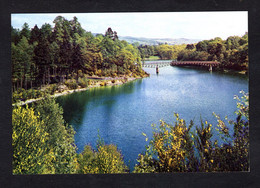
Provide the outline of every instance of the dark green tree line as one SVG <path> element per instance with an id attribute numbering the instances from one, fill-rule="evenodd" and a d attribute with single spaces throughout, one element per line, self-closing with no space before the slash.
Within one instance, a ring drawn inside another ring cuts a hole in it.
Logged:
<path id="1" fill-rule="evenodd" d="M 248 33 L 244 33 L 246 34 L 241 37 L 237 36 L 233 36 L 229 37 L 225 40 L 220 39 L 222 38 L 217 37 L 213 39 L 209 40 L 205 40 L 201 41 L 195 45 L 195 48 L 190 45 L 187 45 L 186 49 L 182 50 L 178 55 L 177 60 L 182 61 L 217 61 L 221 63 L 220 68 L 232 69 L 237 70 L 248 70 Z"/>
<path id="2" fill-rule="evenodd" d="M 39 28 L 36 24 L 31 30 L 26 22 L 20 32 L 18 29 L 11 28 L 12 64 L 12 82 L 14 91 L 20 88 L 28 89 L 38 87 L 47 84 L 58 82 L 64 82 L 64 80 L 72 77 L 80 71 L 82 73 L 87 75 L 106 76 L 127 75 L 131 76 L 133 74 L 141 76 L 145 74 L 141 67 L 141 58 L 138 49 L 124 41 L 120 41 L 116 31 L 114 31 L 110 28 L 102 35 L 93 36 L 91 32 L 86 32 L 81 26 L 76 17 L 75 17 L 70 21 L 61 16 L 57 16 L 53 22 L 55 24 L 54 27 L 46 23 Z"/>

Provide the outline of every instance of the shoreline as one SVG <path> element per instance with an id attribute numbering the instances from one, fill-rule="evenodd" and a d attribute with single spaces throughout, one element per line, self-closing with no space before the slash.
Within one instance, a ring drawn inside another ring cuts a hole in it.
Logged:
<path id="1" fill-rule="evenodd" d="M 243 75 L 247 75 L 248 74 L 248 70 L 237 70 L 229 69 L 225 69 L 215 68 L 217 69 L 213 69 L 213 71 L 218 71 L 224 73 L 233 73 Z M 201 68 L 199 67 L 198 67 L 199 69 Z M 190 67 L 192 67 L 191 65 Z M 193 67 L 195 67 L 194 65 Z"/>
<path id="2" fill-rule="evenodd" d="M 222 72 L 227 73 L 234 73 L 243 75 L 247 75 L 248 74 L 248 70 L 240 70 L 242 71 L 235 70 L 226 69 L 222 70 Z"/>
<path id="3" fill-rule="evenodd" d="M 124 85 L 122 84 L 128 83 L 135 80 L 148 77 L 148 75 L 144 77 L 136 77 L 138 78 L 132 77 L 117 77 L 117 78 L 113 84 L 112 79 L 109 78 L 111 77 L 105 77 L 100 80 L 96 81 L 95 84 L 88 85 L 86 88 L 68 89 L 64 91 L 60 92 L 56 92 L 52 95 L 50 95 L 51 98 L 55 98 L 61 96 L 71 94 L 75 92 L 79 92 L 88 90 L 92 88 L 108 86 Z M 43 99 L 45 97 L 41 97 L 39 98 L 33 99 L 29 99 L 25 101 L 22 101 L 12 104 L 12 106 L 21 106 L 35 102 Z M 101 85 L 101 83 L 104 83 L 105 81 L 105 85 Z"/>

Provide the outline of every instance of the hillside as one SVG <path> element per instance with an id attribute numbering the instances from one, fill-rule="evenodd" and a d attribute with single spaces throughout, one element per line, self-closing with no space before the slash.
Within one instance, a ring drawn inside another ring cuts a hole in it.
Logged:
<path id="1" fill-rule="evenodd" d="M 178 44 L 189 44 L 196 43 L 202 40 L 198 39 L 192 39 L 180 38 L 176 39 L 168 38 L 149 38 L 139 37 L 123 36 L 119 36 L 120 41 L 121 40 L 124 40 L 131 44 L 137 42 L 140 44 L 147 45 L 151 45 L 164 44 L 166 43 L 171 45 Z M 93 33 L 93 35 L 97 35 L 99 33 Z"/>
<path id="2" fill-rule="evenodd" d="M 171 45 L 178 44 L 187 44 L 196 43 L 200 41 L 199 39 L 192 39 L 180 38 L 176 39 L 168 38 L 146 38 L 140 37 L 140 38 L 135 37 L 123 36 L 119 36 L 120 41 L 121 40 L 124 40 L 130 43 L 133 43 L 138 42 L 140 44 L 153 45 L 162 44 L 160 43 L 164 44 L 166 43 Z"/>

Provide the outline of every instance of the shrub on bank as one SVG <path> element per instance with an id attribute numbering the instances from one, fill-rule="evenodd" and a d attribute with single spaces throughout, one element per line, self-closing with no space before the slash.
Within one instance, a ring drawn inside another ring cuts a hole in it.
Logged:
<path id="1" fill-rule="evenodd" d="M 12 135 L 13 157 L 12 163 L 13 167 L 13 174 L 35 174 L 47 172 L 52 173 L 45 168 L 46 161 L 49 161 L 51 156 L 48 154 L 46 145 L 49 139 L 49 135 L 44 129 L 44 121 L 39 119 L 39 115 L 35 115 L 33 109 L 27 106 L 24 108 L 20 107 L 13 109 L 12 118 L 12 123 L 13 131 Z"/>
<path id="2" fill-rule="evenodd" d="M 77 164 L 76 151 L 76 147 L 74 141 L 74 135 L 75 133 L 72 127 L 66 124 L 63 119 L 62 110 L 53 98 L 48 98 L 32 104 L 32 107 L 25 106 L 25 108 L 20 106 L 13 108 L 12 119 L 13 132 L 12 136 L 13 154 L 13 174 L 68 174 L 75 173 Z"/>
<path id="3" fill-rule="evenodd" d="M 111 144 L 106 146 L 103 142 L 99 142 L 99 144 L 97 144 L 97 150 L 93 150 L 90 145 L 86 145 L 83 152 L 78 155 L 78 168 L 77 173 L 80 173 L 85 174 L 90 173 L 94 174 L 99 173 L 103 174 L 106 173 L 125 173 L 129 171 L 127 167 L 124 163 L 123 158 L 121 154 L 118 150 L 116 146 Z"/>
<path id="4" fill-rule="evenodd" d="M 50 85 L 48 89 L 49 92 L 48 93 L 52 95 L 53 95 L 58 88 L 57 84 L 50 84 Z"/>
<path id="5" fill-rule="evenodd" d="M 112 73 L 112 76 L 113 78 L 117 76 L 117 73 L 113 72 L 115 73 Z"/>
<path id="6" fill-rule="evenodd" d="M 222 171 L 249 171 L 249 116 L 248 95 L 242 92 L 243 96 L 241 98 L 235 97 L 238 99 L 236 112 L 237 116 L 236 121 L 229 121 L 229 124 L 234 128 L 234 133 L 232 136 L 229 130 L 225 123 L 216 115 L 218 125 L 219 138 L 223 143 L 219 144 L 217 140 L 213 140 L 212 125 L 206 121 L 205 122 L 201 121 L 201 125 L 196 127 L 196 131 L 191 131 L 193 124 L 192 120 L 188 127 L 184 120 L 179 118 L 178 114 L 175 114 L 176 120 L 173 126 L 163 121 L 162 120 L 160 126 L 152 125 L 156 131 L 153 132 L 153 136 L 144 153 L 138 155 L 138 163 L 135 167 L 134 172 L 139 173 L 164 172 L 199 172 Z"/>
<path id="7" fill-rule="evenodd" d="M 89 84 L 89 80 L 86 78 L 79 78 L 78 81 L 78 85 L 82 87 L 83 88 L 87 87 Z"/>
<path id="8" fill-rule="evenodd" d="M 21 101 L 25 101 L 29 99 L 39 98 L 45 96 L 46 92 L 44 91 L 34 89 L 24 90 L 26 89 L 21 89 L 17 91 L 14 91 L 12 94 L 12 103 L 16 103 Z"/>
<path id="9" fill-rule="evenodd" d="M 108 84 L 104 81 L 103 80 L 100 84 L 100 86 L 106 86 Z"/>
<path id="10" fill-rule="evenodd" d="M 66 79 L 65 84 L 69 89 L 77 89 L 78 85 L 76 80 L 74 79 L 69 79 L 71 80 L 67 80 Z"/>

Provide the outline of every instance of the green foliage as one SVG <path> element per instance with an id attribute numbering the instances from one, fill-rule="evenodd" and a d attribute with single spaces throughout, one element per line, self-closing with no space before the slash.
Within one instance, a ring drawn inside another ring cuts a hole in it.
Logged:
<path id="1" fill-rule="evenodd" d="M 27 89 L 28 82 L 33 80 L 34 78 L 34 63 L 32 59 L 33 59 L 33 53 L 34 45 L 29 45 L 28 40 L 24 35 L 16 46 L 13 42 L 11 45 L 11 49 L 12 71 L 12 78 L 13 86 L 14 88 L 16 84 L 17 89 L 20 88 L 18 87 Z"/>
<path id="2" fill-rule="evenodd" d="M 210 40 L 203 40 L 196 44 L 196 50 L 187 45 L 186 49 L 180 52 L 177 57 L 178 61 L 219 61 L 221 64 L 219 68 L 231 69 L 238 70 L 248 70 L 248 33 L 241 37 L 236 36 L 228 37 L 226 41 L 218 37 Z"/>
<path id="3" fill-rule="evenodd" d="M 164 45 L 159 45 L 157 48 L 158 56 L 162 59 L 177 59 L 177 56 L 180 51 L 184 49 L 185 49 L 186 45 L 174 45 L 162 44 Z"/>
<path id="4" fill-rule="evenodd" d="M 49 166 L 49 161 L 52 160 L 52 152 L 48 150 L 47 143 L 49 139 L 49 134 L 45 130 L 44 121 L 39 118 L 40 114 L 35 114 L 34 110 L 26 106 L 25 108 L 19 107 L 13 109 L 12 118 L 13 133 L 12 135 L 13 157 L 13 174 L 32 174 L 53 173 L 53 170 Z"/>
<path id="5" fill-rule="evenodd" d="M 73 75 L 69 78 L 77 79 L 84 74 L 89 75 L 106 76 L 119 75 L 117 74 L 125 75 L 127 71 L 134 72 L 138 75 L 145 75 L 140 63 L 141 59 L 139 50 L 125 41 L 118 40 L 117 33 L 110 28 L 106 31 L 105 36 L 101 35 L 93 36 L 90 32 L 86 32 L 81 26 L 76 17 L 69 21 L 61 16 L 57 16 L 53 22 L 56 25 L 52 28 L 51 24 L 45 24 L 39 29 L 36 24 L 33 29 L 29 29 L 28 24 L 25 24 L 22 31 L 17 30 L 12 28 L 12 51 L 12 78 L 13 92 L 21 88 L 27 89 L 53 83 L 64 82 L 65 79 L 69 79 L 68 75 Z M 76 89 L 76 81 L 68 81 L 67 84 L 71 89 Z M 84 81 L 79 81 L 81 85 L 85 85 Z"/>
<path id="6" fill-rule="evenodd" d="M 78 81 L 78 85 L 82 87 L 83 88 L 87 87 L 89 82 L 90 81 L 86 78 L 79 78 Z"/>
<path id="7" fill-rule="evenodd" d="M 144 60 L 146 58 L 150 58 L 150 56 L 154 56 L 158 55 L 156 51 L 156 46 L 150 45 L 152 46 L 148 45 L 139 45 L 138 48 L 139 52 L 141 56 L 141 59 Z M 136 46 L 135 44 L 134 46 Z"/>
<path id="8" fill-rule="evenodd" d="M 93 150 L 90 145 L 86 145 L 83 152 L 78 155 L 78 168 L 77 173 L 87 174 L 88 173 L 94 174 L 99 173 L 103 174 L 106 173 L 124 173 L 128 172 L 128 168 L 127 167 L 124 163 L 123 158 L 121 154 L 118 150 L 116 146 L 111 144 L 110 145 L 106 145 L 99 139 L 100 140 L 97 145 L 97 150 Z"/>
<path id="9" fill-rule="evenodd" d="M 176 120 L 175 125 L 168 124 L 162 121 L 159 127 L 153 124 L 155 131 L 151 140 L 144 153 L 139 155 L 137 159 L 138 163 L 135 167 L 134 172 L 138 173 L 165 172 L 199 172 L 222 171 L 249 171 L 249 117 L 248 113 L 249 109 L 248 98 L 248 94 L 241 92 L 244 95 L 240 98 L 234 97 L 238 100 L 236 113 L 237 117 L 235 121 L 228 121 L 231 127 L 232 125 L 235 133 L 230 136 L 230 131 L 223 121 L 216 115 L 218 123 L 216 130 L 219 132 L 219 139 L 214 141 L 213 140 L 212 124 L 201 121 L 201 126 L 196 126 L 195 131 L 190 131 L 193 126 L 192 120 L 187 128 L 186 124 L 184 120 L 179 118 L 178 114 L 175 114 Z M 222 140 L 222 144 L 218 144 L 219 140 Z"/>
<path id="10" fill-rule="evenodd" d="M 13 174 L 70 174 L 76 172 L 77 163 L 76 152 L 76 147 L 74 141 L 74 134 L 75 132 L 72 127 L 65 124 L 62 114 L 63 113 L 61 107 L 55 103 L 54 99 L 46 98 L 46 99 L 36 103 L 33 107 L 26 106 L 25 108 L 17 107 L 13 109 L 12 119 L 13 131 L 12 137 L 13 139 L 12 143 L 13 147 Z"/>
<path id="11" fill-rule="evenodd" d="M 158 56 L 151 56 L 148 58 L 144 60 L 159 60 L 161 58 Z"/>
<path id="12" fill-rule="evenodd" d="M 100 86 L 106 86 L 108 84 L 104 81 L 103 80 L 100 84 Z"/>
<path id="13" fill-rule="evenodd" d="M 48 90 L 49 94 L 53 95 L 57 89 L 58 88 L 57 84 L 50 84 Z"/>
<path id="14" fill-rule="evenodd" d="M 40 120 L 44 121 L 44 128 L 46 132 L 49 136 L 48 145 L 48 151 L 53 153 L 54 160 L 51 161 L 55 173 L 60 174 L 75 173 L 76 167 L 76 147 L 74 141 L 74 136 L 75 132 L 71 126 L 67 125 L 64 121 L 63 116 L 62 117 L 63 112 L 62 108 L 56 103 L 54 99 L 50 98 L 46 98 L 45 100 L 40 101 L 35 104 L 35 113 L 41 113 Z"/>
<path id="15" fill-rule="evenodd" d="M 69 89 L 77 89 L 78 85 L 76 80 L 74 79 L 69 79 L 71 80 L 67 80 L 66 79 L 65 84 Z"/>
<path id="16" fill-rule="evenodd" d="M 28 23 L 25 22 L 22 27 L 22 29 L 20 33 L 20 37 L 23 38 L 24 37 L 28 40 L 29 40 L 31 33 Z"/>
<path id="17" fill-rule="evenodd" d="M 32 89 L 26 90 L 23 88 L 13 92 L 12 97 L 12 102 L 15 103 L 22 101 L 25 101 L 29 99 L 33 99 L 42 97 L 46 95 L 47 93 L 43 91 L 39 90 Z M 55 87 L 54 85 L 53 87 Z"/>

